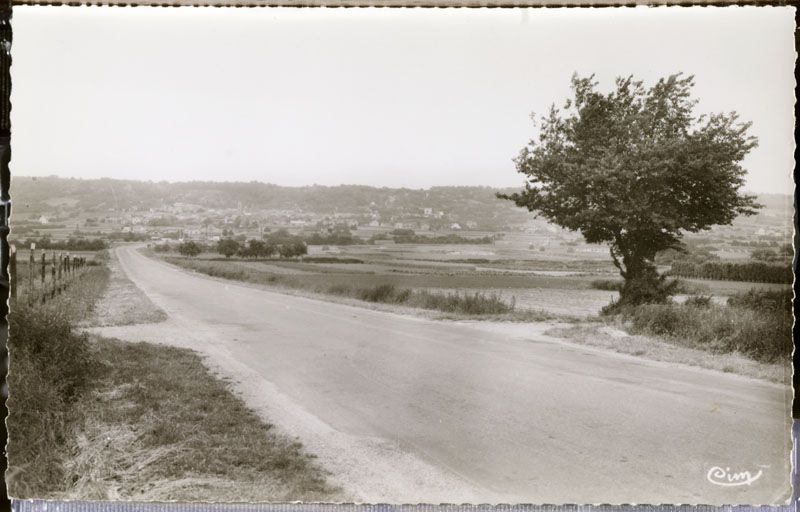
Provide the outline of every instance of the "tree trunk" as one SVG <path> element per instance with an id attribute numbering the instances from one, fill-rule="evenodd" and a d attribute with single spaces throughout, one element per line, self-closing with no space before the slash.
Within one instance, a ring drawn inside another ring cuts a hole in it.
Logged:
<path id="1" fill-rule="evenodd" d="M 655 264 L 653 263 L 654 255 L 648 257 L 636 251 L 623 251 L 613 247 L 610 253 L 624 280 L 620 293 L 619 300 L 603 308 L 602 314 L 615 314 L 626 308 L 643 304 L 664 303 L 668 301 L 673 292 L 674 285 L 667 283 L 664 276 L 658 274 Z"/>

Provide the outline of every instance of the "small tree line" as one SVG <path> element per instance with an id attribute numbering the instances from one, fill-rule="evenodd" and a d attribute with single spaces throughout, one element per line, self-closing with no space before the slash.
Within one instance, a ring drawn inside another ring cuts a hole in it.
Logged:
<path id="1" fill-rule="evenodd" d="M 791 265 L 779 265 L 760 262 L 733 263 L 729 262 L 717 262 L 713 261 L 699 264 L 687 262 L 673 262 L 669 275 L 691 278 L 770 283 L 791 283 L 793 276 Z"/>
<path id="2" fill-rule="evenodd" d="M 178 253 L 184 256 L 194 257 L 204 252 L 215 252 L 227 258 L 235 256 L 243 258 L 264 259 L 278 256 L 282 258 L 294 258 L 307 254 L 307 245 L 301 237 L 289 234 L 286 230 L 281 230 L 267 236 L 263 240 L 255 239 L 241 241 L 231 238 L 224 238 L 212 245 L 206 245 L 193 241 L 182 242 L 175 247 Z M 163 252 L 172 251 L 172 247 L 168 245 L 155 246 L 156 251 Z"/>

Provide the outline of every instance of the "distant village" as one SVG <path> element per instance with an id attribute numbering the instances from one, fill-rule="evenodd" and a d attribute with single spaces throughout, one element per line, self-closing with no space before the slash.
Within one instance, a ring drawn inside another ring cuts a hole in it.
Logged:
<path id="1" fill-rule="evenodd" d="M 377 189 L 368 187 L 347 186 L 322 189 L 290 189 L 258 184 L 236 184 L 233 191 L 216 184 L 200 184 L 185 193 L 194 200 L 179 200 L 166 185 L 137 182 L 100 186 L 101 181 L 89 182 L 45 178 L 17 182 L 18 192 L 12 218 L 12 238 L 23 240 L 44 237 L 59 241 L 73 238 L 142 241 L 159 245 L 185 240 L 212 244 L 224 238 L 261 239 L 271 232 L 283 230 L 308 240 L 330 240 L 329 244 L 371 242 L 392 243 L 399 233 L 407 243 L 437 239 L 442 243 L 484 243 L 488 239 L 497 244 L 511 243 L 537 249 L 557 245 L 570 252 L 607 254 L 607 247 L 586 244 L 579 233 L 569 232 L 503 200 L 496 199 L 492 189 L 448 187 L 427 191 Z M 709 244 L 713 251 L 725 247 L 733 257 L 745 257 L 754 245 L 772 246 L 790 240 L 792 235 L 791 196 L 765 196 L 766 207 L 755 216 L 738 218 L 731 226 L 718 226 L 709 231 L 686 235 L 687 242 Z M 228 200 L 232 197 L 247 198 L 248 189 L 261 186 L 260 195 L 248 200 Z M 25 202 L 25 192 L 44 196 L 38 201 Z M 136 187 L 151 187 L 139 191 Z"/>

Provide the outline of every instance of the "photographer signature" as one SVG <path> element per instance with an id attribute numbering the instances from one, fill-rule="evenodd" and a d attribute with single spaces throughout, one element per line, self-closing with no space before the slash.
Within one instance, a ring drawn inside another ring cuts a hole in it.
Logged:
<path id="1" fill-rule="evenodd" d="M 707 476 L 709 482 L 716 485 L 730 487 L 735 486 L 750 485 L 762 476 L 764 470 L 760 469 L 755 473 L 747 471 L 732 472 L 729 467 L 721 468 L 723 467 L 715 466 L 708 471 Z M 759 466 L 763 468 L 768 466 Z"/>

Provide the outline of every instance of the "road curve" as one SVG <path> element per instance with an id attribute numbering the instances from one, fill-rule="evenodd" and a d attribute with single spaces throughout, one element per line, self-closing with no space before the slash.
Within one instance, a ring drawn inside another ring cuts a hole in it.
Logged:
<path id="1" fill-rule="evenodd" d="M 100 329 L 106 335 L 187 345 L 212 355 L 238 377 L 243 394 L 255 409 L 270 410 L 270 420 L 298 436 L 357 501 L 449 502 L 785 504 L 789 490 L 789 388 L 727 374 L 640 359 L 562 343 L 541 334 L 542 326 L 434 321 L 282 294 L 209 278 L 146 257 L 129 245 L 116 249 L 123 270 L 170 318 L 165 324 Z M 751 472 L 750 484 L 719 486 L 721 472 Z"/>

